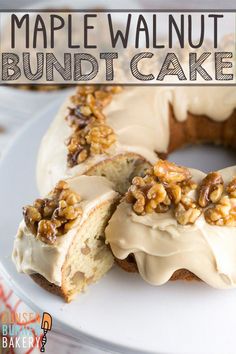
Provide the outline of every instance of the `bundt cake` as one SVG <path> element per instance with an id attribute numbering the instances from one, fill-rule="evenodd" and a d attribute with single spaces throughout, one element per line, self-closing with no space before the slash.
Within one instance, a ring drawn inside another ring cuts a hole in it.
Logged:
<path id="1" fill-rule="evenodd" d="M 183 279 L 187 280 L 200 279 L 214 287 L 227 288 L 236 286 L 236 243 L 234 235 L 236 224 L 236 166 L 206 174 L 200 171 L 176 165 L 165 160 L 169 153 L 186 144 L 208 142 L 236 147 L 236 91 L 234 87 L 134 87 L 80 86 L 72 97 L 65 102 L 42 140 L 37 165 L 37 180 L 41 195 L 45 196 L 56 185 L 54 189 L 46 198 L 36 200 L 33 205 L 24 208 L 24 219 L 21 224 L 14 245 L 13 258 L 18 270 L 31 275 L 33 279 L 46 288 L 60 294 L 69 302 L 77 292 L 82 291 L 89 282 L 98 280 L 113 265 L 113 258 L 125 271 L 138 272 L 149 283 L 159 285 L 171 280 Z M 70 219 L 70 212 L 77 214 L 75 218 Z M 72 197 L 67 196 L 68 191 L 72 191 Z M 121 193 L 123 197 L 119 203 Z"/>

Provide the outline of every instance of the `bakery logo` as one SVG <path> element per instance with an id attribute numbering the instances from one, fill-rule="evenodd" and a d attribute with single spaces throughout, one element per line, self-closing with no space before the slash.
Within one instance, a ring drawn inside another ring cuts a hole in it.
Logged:
<path id="1" fill-rule="evenodd" d="M 0 317 L 1 329 L 0 340 L 1 338 L 0 348 L 8 352 L 14 352 L 20 349 L 24 349 L 31 350 L 37 347 L 41 352 L 45 352 L 45 347 L 47 340 L 46 336 L 48 331 L 50 331 L 52 327 L 52 316 L 48 313 L 44 312 L 42 318 L 39 313 L 27 312 L 2 311 Z"/>
<path id="2" fill-rule="evenodd" d="M 2 69 L 0 83 L 5 84 L 66 84 L 77 83 L 102 84 L 153 84 L 158 85 L 179 84 L 235 84 L 235 12 L 214 10 L 210 12 L 206 10 L 193 11 L 187 10 L 103 10 L 97 11 L 85 10 L 81 11 L 73 10 L 26 10 L 17 12 L 5 11 L 2 15 L 1 47 Z"/>

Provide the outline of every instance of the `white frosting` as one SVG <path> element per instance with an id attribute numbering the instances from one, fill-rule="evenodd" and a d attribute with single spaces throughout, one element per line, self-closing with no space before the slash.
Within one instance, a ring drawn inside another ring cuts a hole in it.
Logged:
<path id="1" fill-rule="evenodd" d="M 52 245 L 47 244 L 35 238 L 35 237 L 27 228 L 24 221 L 20 223 L 16 238 L 14 243 L 14 247 L 12 257 L 18 271 L 28 274 L 38 273 L 42 275 L 50 282 L 60 286 L 61 284 L 62 267 L 65 261 L 66 256 L 72 241 L 78 231 L 79 227 L 86 221 L 93 209 L 100 205 L 104 201 L 114 198 L 117 194 L 113 189 L 112 183 L 102 177 L 90 176 L 78 176 L 67 181 L 71 189 L 80 195 L 82 199 L 81 204 L 83 211 L 82 218 L 78 219 L 78 222 L 64 235 L 57 238 L 56 242 Z"/>
<path id="2" fill-rule="evenodd" d="M 236 91 L 234 87 L 183 87 L 169 87 L 138 86 L 134 87 L 127 87 L 119 94 L 114 95 L 112 101 L 104 110 L 107 120 L 107 124 L 114 128 L 117 138 L 117 142 L 106 154 L 114 156 L 121 153 L 129 152 L 133 152 L 141 155 L 153 164 L 156 159 L 156 152 L 167 152 L 169 141 L 169 104 L 172 105 L 177 120 L 184 121 L 187 117 L 187 111 L 197 115 L 204 114 L 214 120 L 222 121 L 228 118 L 236 106 Z M 66 110 L 69 105 L 68 99 L 59 112 L 42 141 L 38 159 L 37 172 L 37 179 L 40 192 L 44 195 L 52 188 L 59 179 L 84 173 L 90 167 L 107 158 L 107 155 L 98 155 L 89 158 L 84 162 L 72 168 L 67 168 L 67 149 L 65 145 L 65 140 L 71 135 L 71 129 L 65 121 Z"/>
<path id="3" fill-rule="evenodd" d="M 139 271 L 144 280 L 155 285 L 160 285 L 168 281 L 174 272 L 179 269 L 186 269 L 192 272 L 205 282 L 214 287 L 219 288 L 227 288 L 236 287 L 236 245 L 235 228 L 223 226 L 213 226 L 207 223 L 203 215 L 192 225 L 183 226 L 177 223 L 171 211 L 160 214 L 155 213 L 139 216 L 132 211 L 132 205 L 122 201 L 113 215 L 106 230 L 106 239 L 109 243 L 115 256 L 120 259 L 125 259 L 130 253 L 134 254 Z M 230 167 L 219 171 L 227 184 L 236 174 L 236 167 Z M 205 173 L 195 170 L 191 170 L 194 179 L 197 183 L 205 177 Z"/>

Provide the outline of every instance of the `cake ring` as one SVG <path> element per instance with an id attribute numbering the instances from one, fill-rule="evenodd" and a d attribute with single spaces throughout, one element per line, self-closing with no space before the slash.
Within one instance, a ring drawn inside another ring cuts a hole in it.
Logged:
<path id="1" fill-rule="evenodd" d="M 37 181 L 42 198 L 24 209 L 24 219 L 21 224 L 14 245 L 13 258 L 18 270 L 29 274 L 43 286 L 62 295 L 68 302 L 89 283 L 98 279 L 111 268 L 114 259 L 127 272 L 138 271 L 144 280 L 154 285 L 161 285 L 170 280 L 184 279 L 188 280 L 199 279 L 216 288 L 236 288 L 236 166 L 206 174 L 198 170 L 176 165 L 166 160 L 168 154 L 184 145 L 209 142 L 236 148 L 236 91 L 234 87 L 134 87 L 82 86 L 77 88 L 75 94 L 66 101 L 43 138 L 39 152 L 37 168 Z M 40 266 L 40 256 L 44 259 L 49 251 L 55 254 L 55 265 L 52 260 L 47 263 L 47 271 Z M 64 182 L 67 190 L 81 196 L 80 203 L 73 197 L 67 201 L 61 188 Z M 67 209 L 74 211 L 74 200 L 79 212 L 71 221 L 67 217 Z M 106 201 L 104 208 L 100 210 L 101 200 Z M 101 257 L 97 256 L 98 248 L 102 250 Z"/>

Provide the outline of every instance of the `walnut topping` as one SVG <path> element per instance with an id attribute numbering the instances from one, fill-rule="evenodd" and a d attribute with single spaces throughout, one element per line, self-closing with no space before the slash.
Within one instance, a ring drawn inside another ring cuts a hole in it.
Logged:
<path id="1" fill-rule="evenodd" d="M 182 225 L 190 224 L 194 224 L 195 222 L 201 214 L 201 210 L 197 205 L 192 199 L 187 197 L 183 197 L 180 202 L 176 207 L 174 213 L 177 221 Z"/>
<path id="2" fill-rule="evenodd" d="M 104 124 L 102 124 L 91 127 L 86 137 L 86 142 L 90 145 L 90 149 L 91 153 L 95 154 L 99 154 L 105 152 L 115 141 L 116 140 L 115 135 L 112 129 L 108 126 Z"/>
<path id="3" fill-rule="evenodd" d="M 200 185 L 199 190 L 199 197 L 198 202 L 201 207 L 205 207 L 209 205 L 212 201 L 212 203 L 216 203 L 220 198 L 222 194 L 223 190 L 223 180 L 221 176 L 218 172 L 211 172 L 203 179 Z"/>
<path id="4" fill-rule="evenodd" d="M 82 129 L 73 133 L 67 142 L 67 146 L 68 152 L 67 158 L 68 166 L 72 167 L 86 160 L 89 154 L 89 145 L 87 144 L 86 137 L 87 132 L 86 129 Z"/>
<path id="5" fill-rule="evenodd" d="M 67 161 L 70 168 L 86 160 L 90 155 L 106 153 L 106 151 L 116 142 L 116 137 L 112 128 L 107 125 L 105 117 L 102 111 L 105 106 L 109 104 L 112 98 L 113 94 L 120 92 L 121 88 L 117 86 L 116 87 L 102 86 L 85 86 L 81 87 L 78 87 L 75 95 L 71 97 L 71 101 L 72 107 L 69 107 L 66 119 L 68 125 L 72 128 L 73 132 L 69 139 L 66 142 L 68 152 Z"/>
<path id="6" fill-rule="evenodd" d="M 231 196 L 230 197 L 236 198 L 236 177 L 234 177 L 230 183 L 228 185 L 226 189 L 227 193 Z"/>
<path id="7" fill-rule="evenodd" d="M 154 212 L 161 213 L 168 211 L 173 206 L 179 205 L 180 203 L 188 192 L 196 188 L 196 184 L 190 180 L 191 176 L 190 172 L 186 169 L 176 165 L 167 161 L 159 160 L 151 169 L 147 171 L 146 176 L 142 177 L 134 177 L 132 184 L 126 195 L 126 201 L 133 204 L 133 210 L 139 215 L 143 215 Z M 192 215 L 190 222 L 194 219 Z M 189 210 L 190 206 L 188 206 Z"/>
<path id="8" fill-rule="evenodd" d="M 46 243 L 53 244 L 58 236 L 65 234 L 73 225 L 75 220 L 82 215 L 82 210 L 79 204 L 81 200 L 79 195 L 69 189 L 69 185 L 64 181 L 60 181 L 56 186 L 54 190 L 49 194 L 48 198 L 40 199 L 36 199 L 32 206 L 30 205 L 23 208 L 24 219 L 27 227 L 33 234 L 37 238 Z"/>
<path id="9" fill-rule="evenodd" d="M 182 195 L 182 190 L 180 185 L 176 184 L 172 184 L 167 187 L 166 188 L 167 191 L 170 196 L 171 200 L 175 203 L 173 204 L 178 204 L 180 202 Z"/>
<path id="10" fill-rule="evenodd" d="M 207 209 L 205 212 L 205 218 L 207 222 L 213 225 L 224 226 L 236 226 L 236 198 L 229 198 L 231 197 L 225 195 L 220 199 L 219 203 L 218 203 L 212 207 Z"/>
<path id="11" fill-rule="evenodd" d="M 158 208 L 159 212 L 161 207 L 162 209 L 165 205 L 168 209 L 167 205 L 169 204 L 169 199 L 163 185 L 159 183 L 155 183 L 155 181 L 152 183 L 145 181 L 145 177 L 142 182 L 148 182 L 142 187 L 134 184 L 130 188 L 127 195 L 127 200 L 134 202 L 133 209 L 137 214 L 142 215 L 146 213 L 150 213 L 154 211 Z M 165 207 L 162 211 L 166 211 Z M 142 178 L 140 177 L 134 177 L 137 178 Z"/>
<path id="12" fill-rule="evenodd" d="M 162 213 L 172 210 L 174 216 L 180 225 L 194 224 L 203 212 L 205 219 L 210 225 L 227 226 L 236 226 L 236 177 L 234 177 L 228 185 L 224 189 L 224 183 L 221 175 L 217 172 L 211 172 L 203 179 L 199 186 L 191 179 L 190 171 L 186 168 L 174 164 L 165 160 L 159 160 L 154 166 L 147 171 L 145 177 L 134 177 L 131 185 L 125 197 L 126 201 L 131 204 L 135 213 L 142 215 L 153 212 Z M 189 193 L 198 189 L 198 195 L 196 199 L 190 198 Z"/>
<path id="13" fill-rule="evenodd" d="M 185 181 L 190 179 L 191 177 L 190 171 L 187 168 L 178 166 L 177 165 L 166 160 L 159 160 L 154 166 L 154 173 L 156 177 L 158 177 L 161 182 L 168 183 L 176 183 Z"/>
<path id="14" fill-rule="evenodd" d="M 224 226 L 236 226 L 236 178 L 233 178 L 232 180 L 227 186 L 225 190 L 227 194 L 221 197 L 216 204 L 206 210 L 204 214 L 207 222 L 213 225 Z"/>
<path id="15" fill-rule="evenodd" d="M 196 190 L 198 186 L 192 179 L 187 179 L 189 180 L 184 181 L 181 183 L 181 187 L 182 193 L 186 195 L 187 194 L 191 191 Z"/>

